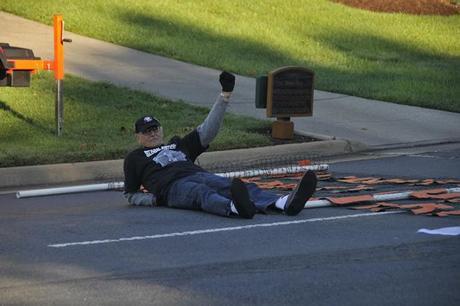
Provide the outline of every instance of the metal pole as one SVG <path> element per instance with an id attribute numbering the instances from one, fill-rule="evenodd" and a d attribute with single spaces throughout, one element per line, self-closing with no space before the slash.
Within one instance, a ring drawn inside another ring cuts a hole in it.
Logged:
<path id="1" fill-rule="evenodd" d="M 64 115 L 63 91 L 63 80 L 56 80 L 56 91 L 55 108 L 55 112 L 56 132 L 57 136 L 61 136 L 63 131 Z"/>

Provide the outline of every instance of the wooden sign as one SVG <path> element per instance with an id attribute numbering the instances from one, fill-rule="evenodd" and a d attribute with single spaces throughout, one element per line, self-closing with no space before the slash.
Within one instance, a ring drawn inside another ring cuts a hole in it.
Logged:
<path id="1" fill-rule="evenodd" d="M 281 118 L 297 116 L 312 116 L 313 105 L 314 79 L 314 74 L 311 70 L 301 67 L 283 67 L 273 71 L 268 74 L 267 93 L 267 116 Z"/>

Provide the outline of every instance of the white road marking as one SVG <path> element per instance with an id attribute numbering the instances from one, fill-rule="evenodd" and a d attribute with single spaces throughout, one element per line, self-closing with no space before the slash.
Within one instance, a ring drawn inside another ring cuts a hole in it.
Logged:
<path id="1" fill-rule="evenodd" d="M 368 213 L 348 215 L 319 218 L 313 218 L 301 220 L 297 220 L 280 222 L 256 224 L 240 226 L 219 228 L 207 229 L 172 233 L 151 235 L 147 236 L 142 236 L 126 237 L 114 239 L 96 240 L 53 244 L 49 244 L 48 247 L 59 248 L 82 245 L 92 245 L 99 244 L 116 243 L 126 241 L 130 241 L 165 238 L 181 236 L 185 236 L 196 235 L 220 232 L 240 230 L 264 227 L 282 226 L 286 225 L 306 223 L 312 222 L 331 221 L 345 219 L 366 217 L 379 216 L 389 214 L 401 213 L 403 211 L 387 211 L 389 212 L 372 213 Z"/>

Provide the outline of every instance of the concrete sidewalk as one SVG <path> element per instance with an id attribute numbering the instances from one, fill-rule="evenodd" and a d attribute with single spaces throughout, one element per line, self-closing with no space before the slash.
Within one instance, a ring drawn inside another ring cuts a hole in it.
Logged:
<path id="1" fill-rule="evenodd" d="M 459 140 L 460 114 L 401 105 L 315 90 L 314 108 L 313 117 L 294 118 L 296 131 L 311 134 L 317 134 L 361 142 L 369 146 L 384 146 L 388 145 L 427 142 L 432 143 Z M 127 48 L 66 32 L 64 36 L 73 40 L 71 44 L 65 44 L 65 68 L 66 72 L 94 81 L 108 81 L 114 84 L 141 90 L 174 100 L 181 99 L 187 102 L 203 106 L 211 106 L 220 89 L 217 79 L 219 71 L 185 63 Z M 37 56 L 47 59 L 53 58 L 53 32 L 51 27 L 6 13 L 0 12 L 0 40 L 15 46 L 31 48 Z M 266 118 L 265 110 L 255 109 L 255 79 L 238 75 L 234 97 L 229 111 L 258 118 Z"/>

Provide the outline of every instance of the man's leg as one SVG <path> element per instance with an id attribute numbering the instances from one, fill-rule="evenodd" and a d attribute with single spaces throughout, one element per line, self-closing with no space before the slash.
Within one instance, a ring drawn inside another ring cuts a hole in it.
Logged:
<path id="1" fill-rule="evenodd" d="M 248 190 L 244 182 L 237 178 L 234 178 L 231 183 L 230 191 L 232 200 L 231 207 L 232 211 L 235 210 L 238 215 L 244 218 L 250 219 L 254 216 L 257 211 L 256 207 L 250 198 Z"/>
<path id="2" fill-rule="evenodd" d="M 192 175 L 178 180 L 179 181 L 174 182 L 169 191 L 167 203 L 168 207 L 187 209 L 202 210 L 206 212 L 223 216 L 229 216 L 231 213 L 230 206 L 231 200 L 222 196 L 204 184 L 201 183 L 199 179 Z"/>
<path id="3" fill-rule="evenodd" d="M 246 185 L 251 199 L 254 203 L 256 207 L 259 211 L 266 212 L 267 208 L 270 206 L 274 205 L 276 201 L 280 198 L 280 195 L 271 191 L 266 190 L 259 188 L 256 184 L 252 183 L 247 183 Z"/>
<path id="4" fill-rule="evenodd" d="M 286 199 L 286 202 L 284 206 L 284 212 L 288 215 L 296 215 L 304 209 L 305 205 L 309 198 L 313 195 L 316 190 L 317 180 L 316 174 L 312 171 L 307 171 L 303 176 L 301 180 L 294 190 L 290 193 Z"/>
<path id="5" fill-rule="evenodd" d="M 232 179 L 221 177 L 209 172 L 201 172 L 194 175 L 195 177 L 200 178 L 200 182 L 224 197 L 231 200 L 231 211 L 236 214 L 243 218 L 252 219 L 257 210 L 256 208 L 251 200 L 247 189 L 245 184 L 241 180 L 237 178 Z"/>
<path id="6" fill-rule="evenodd" d="M 216 191 L 218 185 L 214 182 L 216 178 L 221 178 L 209 173 L 196 173 L 196 174 L 183 178 L 173 183 L 168 194 L 168 206 L 172 207 L 190 209 L 201 209 L 207 212 L 225 216 L 229 216 L 232 213 L 236 214 L 243 218 L 252 218 L 256 211 L 254 204 L 250 201 L 248 193 L 244 183 L 237 179 L 230 181 L 222 181 L 221 185 L 225 184 L 229 192 L 222 194 Z"/>
<path id="7" fill-rule="evenodd" d="M 301 180 L 294 190 L 288 195 L 280 196 L 272 192 L 263 190 L 259 188 L 254 184 L 247 184 L 251 199 L 252 199 L 259 210 L 264 211 L 271 205 L 274 204 L 276 208 L 284 211 L 288 215 L 297 215 L 302 211 L 306 203 L 316 190 L 317 180 L 316 176 L 313 171 L 308 171 L 303 176 Z"/>
<path id="8" fill-rule="evenodd" d="M 248 191 L 250 200 L 252 201 L 258 210 L 265 211 L 270 206 L 276 204 L 276 208 L 283 210 L 288 215 L 296 215 L 302 211 L 306 203 L 316 190 L 317 180 L 315 173 L 311 171 L 305 173 L 300 182 L 290 194 L 283 197 L 275 193 L 258 188 L 255 183 L 245 184 Z M 204 172 L 195 175 L 201 177 L 201 181 L 219 194 L 226 198 L 232 198 L 231 188 L 232 182 L 230 179 L 217 176 L 211 173 Z"/>
<path id="9" fill-rule="evenodd" d="M 228 178 L 221 177 L 211 173 L 205 172 L 201 174 L 209 187 L 215 190 L 220 194 L 225 197 L 233 199 L 239 195 L 244 192 L 238 192 L 238 189 L 242 189 L 245 188 L 239 185 L 236 181 Z M 278 194 L 258 188 L 256 184 L 253 183 L 245 184 L 247 190 L 249 195 L 249 199 L 253 202 L 258 211 L 266 211 L 267 207 L 274 204 L 280 197 Z M 234 187 L 234 193 L 231 192 L 232 182 Z"/>

